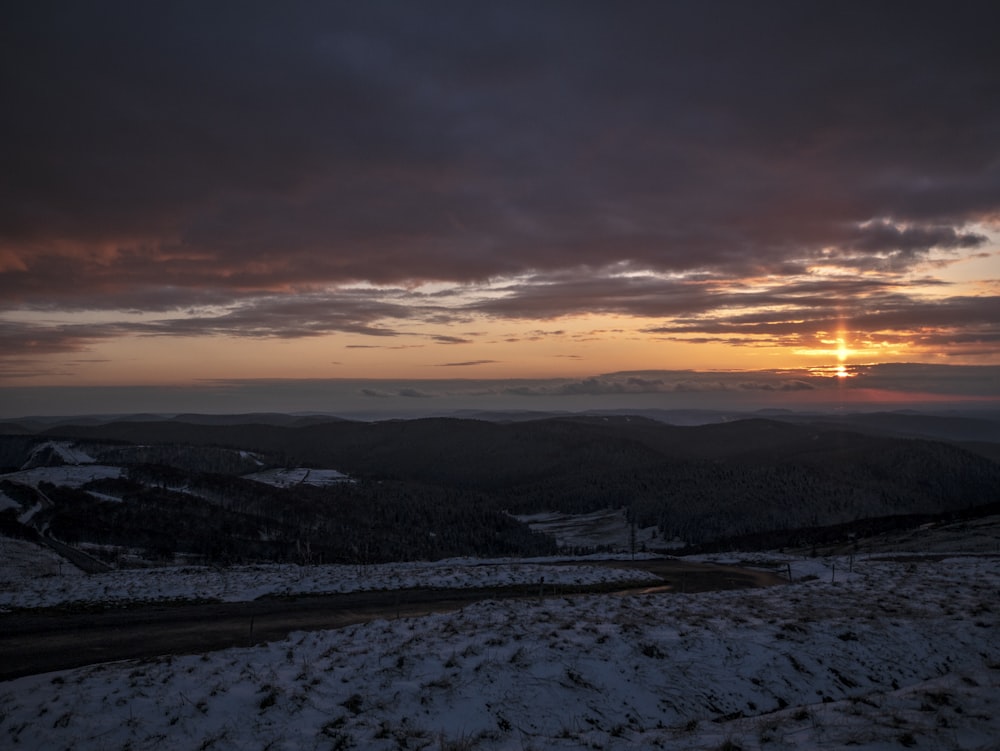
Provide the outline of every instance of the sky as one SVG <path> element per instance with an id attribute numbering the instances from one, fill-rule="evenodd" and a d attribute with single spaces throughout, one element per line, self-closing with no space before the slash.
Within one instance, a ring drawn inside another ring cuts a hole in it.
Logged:
<path id="1" fill-rule="evenodd" d="M 1000 9 L 994 2 L 527 2 L 95 2 L 8 3 L 0 41 L 0 415 L 163 410 L 343 409 L 434 402 L 529 408 L 559 403 L 597 407 L 640 395 L 650 404 L 687 405 L 693 393 L 778 402 L 1000 401 L 1000 50 L 995 39 Z"/>

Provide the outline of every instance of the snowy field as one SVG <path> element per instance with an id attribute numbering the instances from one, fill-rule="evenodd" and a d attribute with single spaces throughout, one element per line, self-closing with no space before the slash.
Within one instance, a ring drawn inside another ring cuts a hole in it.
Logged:
<path id="1" fill-rule="evenodd" d="M 997 749 L 1000 736 L 1000 560 L 970 556 L 922 562 L 855 560 L 853 574 L 833 583 L 818 567 L 818 578 L 784 587 L 699 594 L 561 597 L 540 601 L 489 601 L 453 613 L 373 622 L 336 631 L 299 633 L 268 645 L 189 656 L 117 663 L 22 678 L 0 684 L 0 746 L 12 749 L 470 749 L 843 749 Z M 810 563 L 848 571 L 845 559 Z"/>
<path id="2" fill-rule="evenodd" d="M 0 478 L 37 489 L 41 482 L 48 482 L 58 486 L 77 488 L 91 481 L 99 479 L 117 478 L 122 476 L 122 467 L 93 464 L 67 465 L 55 467 L 38 467 L 0 475 Z"/>
<path id="3" fill-rule="evenodd" d="M 555 512 L 547 512 L 514 516 L 520 521 L 528 525 L 533 531 L 553 536 L 560 548 L 589 547 L 594 548 L 602 546 L 623 551 L 630 550 L 632 532 L 624 509 L 606 509 L 584 514 L 570 514 Z M 645 546 L 670 547 L 657 537 L 656 526 L 635 529 L 635 543 L 638 550 Z"/>
<path id="4" fill-rule="evenodd" d="M 271 469 L 244 475 L 242 478 L 286 488 L 303 484 L 321 487 L 351 480 L 348 476 L 336 470 L 328 469 L 293 468 L 291 469 Z"/>
<path id="5" fill-rule="evenodd" d="M 259 647 L 100 665 L 0 683 L 0 748 L 51 749 L 404 749 L 514 751 L 529 749 L 868 749 L 872 751 L 907 748 L 984 750 L 1000 748 L 1000 541 L 997 517 L 900 533 L 852 557 L 740 552 L 689 558 L 791 572 L 796 583 L 788 587 L 688 595 L 574 596 L 527 602 L 486 601 L 453 613 L 393 620 L 305 634 Z M 553 560 L 458 560 L 361 566 L 258 565 L 226 568 L 183 566 L 85 575 L 44 547 L 0 537 L 0 609 L 200 598 L 235 601 L 278 595 L 424 587 L 529 585 L 544 576 L 547 585 L 639 581 L 645 573 L 587 565 L 585 559 L 554 567 Z M 629 544 L 625 515 L 618 511 L 570 519 L 549 515 L 525 519 L 555 533 L 562 545 Z M 24 470 L 18 479 L 33 486 L 56 471 L 62 484 L 76 485 L 120 470 L 92 465 Z M 943 560 L 909 555 L 913 550 L 953 554 Z M 288 481 L 319 480 L 299 474 Z"/>
<path id="6" fill-rule="evenodd" d="M 73 442 L 65 441 L 46 441 L 35 446 L 26 463 L 30 465 L 47 454 L 58 457 L 61 462 L 73 465 L 94 463 L 96 460 L 88 453 Z"/>
<path id="7" fill-rule="evenodd" d="M 219 568 L 196 566 L 122 570 L 86 576 L 48 550 L 29 542 L 0 537 L 0 610 L 86 603 L 117 604 L 136 601 L 158 601 L 182 599 L 214 599 L 224 601 L 249 601 L 265 595 L 315 594 L 422 587 L 455 588 L 533 584 L 543 577 L 549 586 L 607 582 L 659 582 L 659 578 L 645 572 L 586 565 L 552 565 L 520 559 L 498 560 L 459 559 L 430 562 L 396 563 L 364 566 L 346 565 L 323 565 L 265 564 Z"/>

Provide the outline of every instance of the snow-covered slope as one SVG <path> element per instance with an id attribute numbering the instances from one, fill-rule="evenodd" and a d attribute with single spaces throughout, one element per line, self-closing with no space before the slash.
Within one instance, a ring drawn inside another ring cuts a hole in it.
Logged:
<path id="1" fill-rule="evenodd" d="M 534 531 L 553 536 L 560 548 L 586 547 L 591 548 L 605 547 L 625 551 L 631 549 L 633 541 L 632 534 L 625 509 L 605 509 L 585 514 L 570 514 L 555 512 L 515 515 L 518 520 L 528 525 Z M 658 537 L 657 527 L 647 527 L 634 529 L 634 544 L 638 550 L 650 545 L 669 548 Z"/>
<path id="2" fill-rule="evenodd" d="M 113 664 L 19 679 L 0 685 L 0 737 L 9 748 L 398 749 L 845 749 L 995 749 L 1000 733 L 1000 642 L 998 634 L 1000 563 L 996 558 L 963 557 L 934 561 L 858 561 L 853 576 L 832 585 L 827 577 L 786 587 L 692 595 L 588 596 L 525 602 L 483 602 L 449 614 L 375 622 L 338 631 L 297 634 L 271 645 L 192 656 Z"/>
<path id="3" fill-rule="evenodd" d="M 96 461 L 91 455 L 74 443 L 66 441 L 46 441 L 35 446 L 21 469 L 28 469 L 40 466 L 47 466 L 55 464 L 67 464 L 72 465 L 91 464 Z"/>
<path id="4" fill-rule="evenodd" d="M 47 482 L 57 486 L 63 486 L 77 488 L 93 480 L 120 477 L 123 471 L 121 467 L 95 464 L 85 464 L 81 465 L 73 465 L 37 467 L 0 475 L 0 479 L 8 480 L 12 482 L 37 488 L 40 482 Z"/>
<path id="5" fill-rule="evenodd" d="M 24 591 L 34 582 L 49 581 L 59 581 L 59 588 L 71 592 L 74 582 L 80 583 L 84 581 L 82 571 L 50 549 L 29 541 L 0 536 L 0 612 L 4 609 L 5 600 L 20 597 L 17 593 Z"/>
<path id="6" fill-rule="evenodd" d="M 244 475 L 244 479 L 252 480 L 280 487 L 291 487 L 302 484 L 323 486 L 351 480 L 348 476 L 336 470 L 327 469 L 294 468 L 292 469 L 271 469 Z"/>
<path id="7" fill-rule="evenodd" d="M 371 565 L 324 565 L 264 564 L 218 568 L 199 566 L 127 569 L 84 577 L 58 577 L 45 557 L 45 568 L 23 571 L 15 581 L 12 574 L 6 578 L 7 585 L 0 592 L 0 610 L 15 608 L 32 608 L 79 603 L 112 605 L 130 602 L 182 599 L 216 599 L 224 601 L 248 601 L 267 595 L 315 594 L 422 587 L 453 588 L 523 585 L 536 583 L 543 576 L 547 587 L 602 582 L 662 582 L 655 575 L 640 571 L 591 565 L 555 565 L 519 560 L 475 560 L 467 559 Z M 42 569 L 49 575 L 37 576 Z"/>

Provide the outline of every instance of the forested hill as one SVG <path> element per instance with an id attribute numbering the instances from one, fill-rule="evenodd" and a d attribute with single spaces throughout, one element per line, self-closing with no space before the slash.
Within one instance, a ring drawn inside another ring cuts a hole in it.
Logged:
<path id="1" fill-rule="evenodd" d="M 153 444 L 218 446 L 262 452 L 289 464 L 335 467 L 356 476 L 416 478 L 451 484 L 462 482 L 503 484 L 580 469 L 584 461 L 595 457 L 603 469 L 622 469 L 646 466 L 651 462 L 697 460 L 762 463 L 801 461 L 834 463 L 896 445 L 917 452 L 924 443 L 958 442 L 907 439 L 875 432 L 866 432 L 831 421 L 801 423 L 764 419 L 747 419 L 697 426 L 678 426 L 636 416 L 564 417 L 507 423 L 448 418 L 356 422 L 340 420 L 308 421 L 295 425 L 254 422 L 214 424 L 187 416 L 167 421 L 118 421 L 97 425 L 62 425 L 37 432 L 38 437 Z M 1000 428 L 993 444 L 1000 445 Z"/>
<path id="2" fill-rule="evenodd" d="M 419 484 L 423 488 L 439 488 L 454 499 L 458 490 L 489 499 L 494 508 L 520 512 L 550 510 L 582 512 L 608 507 L 632 507 L 643 525 L 658 524 L 665 536 L 696 542 L 770 530 L 839 524 L 864 518 L 957 511 L 1000 501 L 1000 465 L 954 444 L 849 431 L 836 424 L 797 424 L 785 421 L 753 419 L 683 428 L 640 417 L 565 417 L 508 423 L 446 418 L 373 422 L 330 421 L 291 425 L 257 424 L 195 424 L 181 420 L 50 427 L 43 435 L 93 442 L 117 441 L 143 445 L 210 446 L 256 452 L 270 464 L 337 469 L 357 479 Z"/>

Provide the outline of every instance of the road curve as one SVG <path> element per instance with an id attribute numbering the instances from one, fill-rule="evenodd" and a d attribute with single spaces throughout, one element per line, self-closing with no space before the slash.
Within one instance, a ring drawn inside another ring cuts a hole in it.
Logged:
<path id="1" fill-rule="evenodd" d="M 92 612 L 68 612 L 52 609 L 0 615 L 0 681 L 28 675 L 123 659 L 150 658 L 166 654 L 191 654 L 282 639 L 292 631 L 330 629 L 377 619 L 403 617 L 451 611 L 482 600 L 549 597 L 588 593 L 631 593 L 641 591 L 686 592 L 766 586 L 788 582 L 772 574 L 735 567 L 688 563 L 669 558 L 640 561 L 606 561 L 604 565 L 649 571 L 661 577 L 663 585 L 624 589 L 619 585 L 541 586 L 537 583 L 519 586 L 454 589 L 422 588 L 257 600 L 248 602 L 141 606 Z"/>

